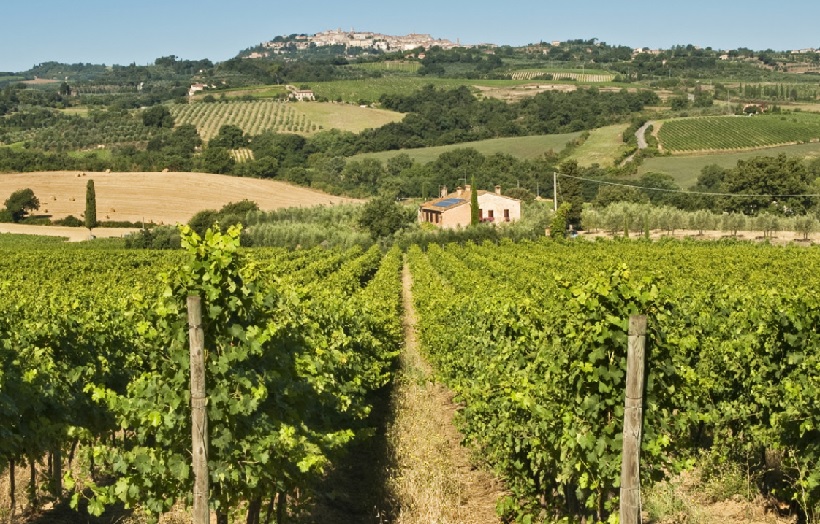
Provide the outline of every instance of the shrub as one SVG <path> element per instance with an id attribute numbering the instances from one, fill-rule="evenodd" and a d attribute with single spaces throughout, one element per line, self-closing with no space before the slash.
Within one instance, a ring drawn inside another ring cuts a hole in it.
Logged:
<path id="1" fill-rule="evenodd" d="M 72 227 L 81 227 L 85 226 L 84 221 L 72 215 L 69 215 L 61 219 L 53 221 L 53 225 Z"/>

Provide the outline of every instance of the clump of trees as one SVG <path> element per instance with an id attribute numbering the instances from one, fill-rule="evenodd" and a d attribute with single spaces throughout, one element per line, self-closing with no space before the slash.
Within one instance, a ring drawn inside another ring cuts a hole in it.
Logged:
<path id="1" fill-rule="evenodd" d="M 416 219 L 414 209 L 406 208 L 395 202 L 395 199 L 385 195 L 373 199 L 363 206 L 358 222 L 360 226 L 368 231 L 374 241 L 383 238 L 392 237 L 395 233 L 408 226 Z"/>
<path id="2" fill-rule="evenodd" d="M 32 189 L 26 188 L 15 191 L 4 203 L 6 209 L 0 213 L 0 221 L 7 222 L 20 222 L 26 215 L 35 210 L 39 209 L 40 205 L 39 199 L 35 195 Z"/>

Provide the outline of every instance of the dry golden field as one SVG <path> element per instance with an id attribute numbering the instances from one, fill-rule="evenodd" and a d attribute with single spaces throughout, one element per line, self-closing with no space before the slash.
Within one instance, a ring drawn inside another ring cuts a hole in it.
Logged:
<path id="1" fill-rule="evenodd" d="M 98 220 L 141 221 L 169 224 L 188 221 L 196 212 L 205 209 L 218 209 L 227 203 L 248 199 L 257 203 L 262 210 L 334 204 L 357 201 L 349 198 L 335 196 L 283 182 L 200 173 L 81 173 L 76 171 L 14 174 L 0 174 L 0 202 L 4 201 L 17 189 L 31 188 L 40 201 L 40 209 L 35 214 L 58 219 L 71 215 L 80 218 L 84 213 L 87 180 L 93 179 L 95 183 Z"/>

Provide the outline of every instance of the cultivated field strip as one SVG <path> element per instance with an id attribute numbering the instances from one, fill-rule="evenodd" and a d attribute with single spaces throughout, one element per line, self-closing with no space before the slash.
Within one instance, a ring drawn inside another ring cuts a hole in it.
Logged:
<path id="1" fill-rule="evenodd" d="M 95 484 L 88 467 L 73 462 L 64 487 L 90 498 L 87 511 L 98 516 L 106 506 L 125 503 L 157 515 L 170 510 L 175 503 L 190 503 L 193 475 L 190 468 L 191 414 L 186 297 L 200 295 L 205 339 L 212 497 L 224 513 L 258 497 L 286 514 L 289 499 L 316 483 L 332 460 L 353 440 L 370 433 L 368 417 L 374 392 L 391 380 L 391 364 L 402 342 L 400 250 L 331 250 L 239 249 L 239 228 L 198 239 L 182 231 L 184 251 L 154 252 L 41 249 L 10 249 L 0 261 L 0 426 L 0 471 L 5 473 L 32 460 L 48 457 L 50 472 L 68 471 L 63 450 L 78 448 L 82 463 L 109 472 L 113 483 Z M 41 487 L 32 476 L 32 493 L 36 494 Z M 54 495 L 60 500 L 65 492 L 57 487 Z"/>
<path id="2" fill-rule="evenodd" d="M 307 134 L 318 130 L 318 126 L 291 103 L 277 100 L 255 100 L 253 101 L 234 101 L 206 103 L 202 102 L 193 104 L 173 106 L 171 110 L 177 125 L 186 124 L 194 125 L 202 139 L 207 142 L 218 134 L 220 127 L 224 125 L 234 125 L 243 130 L 246 135 L 257 135 L 267 131 Z"/>
<path id="3" fill-rule="evenodd" d="M 553 80 L 571 80 L 584 83 L 599 83 L 612 82 L 616 76 L 612 74 L 596 74 L 574 73 L 563 72 L 541 71 L 533 70 L 535 71 L 516 71 L 510 75 L 513 80 L 531 80 L 544 77 L 546 75 L 550 75 Z"/>
<path id="4" fill-rule="evenodd" d="M 692 152 L 722 150 L 738 150 L 792 144 L 814 142 L 820 140 L 820 116 L 804 114 L 778 115 L 774 114 L 749 117 L 733 116 L 688 118 L 665 121 L 658 131 L 658 137 L 663 149 L 672 152 Z"/>
<path id="5" fill-rule="evenodd" d="M 411 247 L 409 254 L 422 348 L 463 406 L 459 418 L 466 440 L 501 473 L 513 496 L 498 505 L 511 518 L 536 521 L 544 513 L 569 520 L 606 521 L 617 508 L 624 406 L 624 385 L 628 317 L 644 313 L 648 319 L 644 437 L 641 452 L 641 477 L 648 484 L 713 454 L 752 476 L 772 470 L 760 457 L 777 450 L 783 482 L 776 495 L 784 504 L 794 500 L 809 522 L 820 507 L 820 409 L 820 295 L 817 291 L 820 251 L 799 247 L 780 248 L 742 243 L 558 243 L 538 242 L 428 246 L 426 253 Z"/>

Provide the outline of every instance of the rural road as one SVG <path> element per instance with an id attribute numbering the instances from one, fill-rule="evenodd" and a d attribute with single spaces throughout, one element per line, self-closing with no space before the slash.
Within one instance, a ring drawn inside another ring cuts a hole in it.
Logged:
<path id="1" fill-rule="evenodd" d="M 654 125 L 656 123 L 653 121 L 647 121 L 642 127 L 637 130 L 635 134 L 637 141 L 638 150 L 646 149 L 648 146 L 645 137 L 646 132 L 649 127 Z M 636 153 L 634 153 L 623 160 L 621 166 L 633 161 Z"/>
<path id="2" fill-rule="evenodd" d="M 646 149 L 648 146 L 645 137 L 646 132 L 649 127 L 654 125 L 656 123 L 653 121 L 647 121 L 643 126 L 636 131 L 637 144 L 639 149 Z"/>

